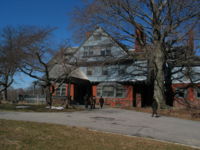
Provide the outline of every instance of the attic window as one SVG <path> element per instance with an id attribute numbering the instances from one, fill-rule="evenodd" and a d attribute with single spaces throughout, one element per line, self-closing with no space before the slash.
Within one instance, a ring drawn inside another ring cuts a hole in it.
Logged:
<path id="1" fill-rule="evenodd" d="M 94 40 L 101 40 L 101 35 L 100 34 L 97 34 L 93 35 Z"/>

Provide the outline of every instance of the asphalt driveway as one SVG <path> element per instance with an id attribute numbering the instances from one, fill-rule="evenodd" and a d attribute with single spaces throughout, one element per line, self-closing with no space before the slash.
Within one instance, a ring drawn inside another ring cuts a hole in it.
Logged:
<path id="1" fill-rule="evenodd" d="M 21 112 L 0 112 L 0 119 L 19 120 L 52 123 L 66 125 L 84 127 L 95 130 L 117 133 L 134 136 L 138 136 L 151 138 L 166 141 L 179 143 L 192 146 L 200 147 L 200 122 L 196 121 L 192 121 L 179 119 L 170 117 L 164 117 L 164 116 L 157 118 L 152 118 L 150 114 L 146 113 L 132 111 L 120 109 L 108 108 L 103 109 L 98 109 L 90 111 L 90 110 L 75 112 L 51 113 L 43 113 Z"/>

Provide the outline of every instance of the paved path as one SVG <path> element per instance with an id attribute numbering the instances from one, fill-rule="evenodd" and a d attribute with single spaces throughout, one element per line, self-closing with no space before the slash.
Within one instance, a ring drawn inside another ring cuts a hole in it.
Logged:
<path id="1" fill-rule="evenodd" d="M 84 111 L 68 113 L 69 112 L 59 113 L 43 113 L 21 112 L 0 112 L 0 119 L 19 120 L 42 122 L 53 123 L 67 125 L 85 127 L 96 130 L 111 132 L 129 135 L 136 136 L 147 137 L 160 140 L 179 143 L 192 146 L 200 147 L 200 122 L 194 121 L 185 120 L 169 117 L 152 118 L 150 114 L 138 112 L 119 109 L 109 108 L 104 109 L 98 109 L 91 111 Z"/>

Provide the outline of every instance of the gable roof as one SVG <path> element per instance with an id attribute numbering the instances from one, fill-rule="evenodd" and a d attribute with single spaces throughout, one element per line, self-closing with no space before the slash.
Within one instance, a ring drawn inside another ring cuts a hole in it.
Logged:
<path id="1" fill-rule="evenodd" d="M 89 41 L 89 40 L 94 34 L 96 32 L 99 30 L 100 32 L 98 33 L 101 33 L 102 35 L 102 33 L 106 35 L 106 37 L 107 37 L 115 44 L 125 52 L 123 53 L 127 52 L 126 48 L 124 47 L 126 46 L 124 46 L 116 40 L 107 32 L 101 27 L 100 26 L 96 26 L 98 27 L 93 31 L 91 33 L 77 49 L 76 53 L 75 54 L 79 52 L 80 48 L 84 46 L 82 45 L 86 45 L 84 44 Z"/>

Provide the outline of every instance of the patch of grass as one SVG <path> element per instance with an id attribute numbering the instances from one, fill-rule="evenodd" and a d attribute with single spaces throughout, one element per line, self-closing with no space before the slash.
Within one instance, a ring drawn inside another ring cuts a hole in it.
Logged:
<path id="1" fill-rule="evenodd" d="M 50 109 L 46 108 L 46 105 L 34 105 L 26 104 L 28 105 L 22 104 L 23 105 L 15 104 L 0 104 L 0 110 L 7 111 L 15 111 L 30 112 L 68 112 L 79 111 L 83 110 L 82 108 L 78 108 L 78 107 L 71 108 L 71 107 L 67 109 L 61 110 Z M 27 108 L 16 108 L 16 106 L 30 106 Z"/>
<path id="2" fill-rule="evenodd" d="M 162 116 L 168 116 L 175 117 L 183 119 L 191 120 L 200 121 L 200 117 L 194 117 L 193 113 L 194 114 L 200 114 L 200 110 L 184 109 L 176 109 L 173 108 L 169 109 L 162 109 L 159 111 L 157 112 Z M 132 110 L 134 110 L 140 112 L 152 113 L 152 108 L 150 107 L 139 108 L 133 107 L 123 107 L 123 109 Z"/>
<path id="3" fill-rule="evenodd" d="M 88 130 L 84 128 L 80 128 L 58 125 L 42 123 L 37 123 L 20 121 L 0 120 L 0 144 L 1 150 L 16 150 L 20 149 L 37 150 L 55 150 L 59 149 L 74 150 L 194 150 L 194 148 L 186 147 L 178 145 L 161 142 L 146 139 L 138 137 L 139 138 L 116 135 L 98 132 Z"/>

